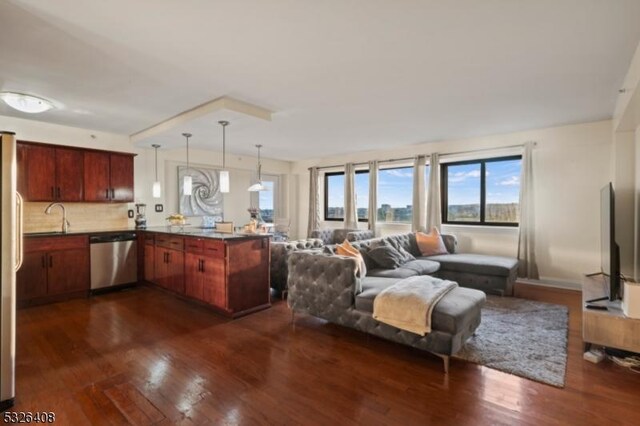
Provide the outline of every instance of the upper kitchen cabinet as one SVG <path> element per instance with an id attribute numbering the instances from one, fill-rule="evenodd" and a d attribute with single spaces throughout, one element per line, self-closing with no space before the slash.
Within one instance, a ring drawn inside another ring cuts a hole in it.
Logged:
<path id="1" fill-rule="evenodd" d="M 134 170 L 133 154 L 127 154 L 103 152 L 99 151 L 86 151 L 84 154 L 84 167 L 85 201 L 98 201 L 133 202 Z"/>
<path id="2" fill-rule="evenodd" d="M 27 201 L 67 201 L 71 202 L 83 200 L 83 173 L 82 166 L 83 154 L 82 150 L 42 144 L 18 142 L 18 188 Z"/>

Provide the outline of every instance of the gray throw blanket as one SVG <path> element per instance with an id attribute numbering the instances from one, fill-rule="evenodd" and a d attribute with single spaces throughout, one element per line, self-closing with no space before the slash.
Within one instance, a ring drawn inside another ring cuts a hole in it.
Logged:
<path id="1" fill-rule="evenodd" d="M 373 317 L 377 320 L 395 327 L 404 330 L 423 336 L 431 331 L 431 318 L 433 309 L 440 299 L 459 284 L 446 280 L 442 280 L 427 276 L 416 276 L 401 280 L 385 289 L 376 296 L 374 303 Z"/>

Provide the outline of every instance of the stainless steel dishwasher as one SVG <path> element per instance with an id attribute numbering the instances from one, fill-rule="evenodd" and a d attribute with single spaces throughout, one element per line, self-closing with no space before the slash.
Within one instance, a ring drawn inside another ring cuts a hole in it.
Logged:
<path id="1" fill-rule="evenodd" d="M 120 285 L 137 282 L 137 245 L 135 232 L 122 232 L 120 233 L 97 234 L 89 236 L 90 246 L 91 272 L 91 290 L 104 289 Z"/>

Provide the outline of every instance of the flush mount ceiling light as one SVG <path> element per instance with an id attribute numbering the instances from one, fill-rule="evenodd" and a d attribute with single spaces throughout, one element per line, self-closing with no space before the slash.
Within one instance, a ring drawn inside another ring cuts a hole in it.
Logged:
<path id="1" fill-rule="evenodd" d="M 7 105 L 19 111 L 27 113 L 41 113 L 49 110 L 53 108 L 53 104 L 49 101 L 35 96 L 11 92 L 1 92 L 0 97 Z"/>
<path id="2" fill-rule="evenodd" d="M 160 145 L 156 144 L 151 145 L 155 150 L 155 180 L 152 187 L 152 192 L 153 198 L 160 198 L 161 196 L 161 184 L 159 180 L 158 179 L 158 160 L 157 156 L 158 148 L 160 148 Z"/>
<path id="3" fill-rule="evenodd" d="M 260 152 L 262 145 L 258 144 L 254 146 L 258 149 L 258 162 L 257 171 L 258 179 L 256 183 L 252 185 L 248 188 L 248 191 L 253 192 L 263 191 L 267 191 L 269 189 L 263 185 L 261 177 L 261 161 Z"/>
<path id="4" fill-rule="evenodd" d="M 223 139 L 222 162 L 222 170 L 220 171 L 219 188 L 221 193 L 229 193 L 230 189 L 230 179 L 229 172 L 226 168 L 225 158 L 226 156 L 226 128 L 230 123 L 227 121 L 219 121 L 218 123 L 222 126 L 223 132 Z"/>
<path id="5" fill-rule="evenodd" d="M 186 139 L 186 149 L 187 165 L 183 182 L 183 195 L 190 196 L 192 192 L 192 176 L 188 175 L 190 167 L 189 160 L 189 138 L 193 135 L 190 133 L 181 133 Z"/>

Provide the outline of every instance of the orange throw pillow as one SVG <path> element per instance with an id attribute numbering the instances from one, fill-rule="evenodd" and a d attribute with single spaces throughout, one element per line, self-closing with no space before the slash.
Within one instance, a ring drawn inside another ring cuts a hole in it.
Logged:
<path id="1" fill-rule="evenodd" d="M 366 276 L 366 265 L 363 257 L 359 250 L 352 245 L 349 241 L 345 239 L 343 243 L 336 245 L 335 252 L 338 255 L 351 257 L 355 258 L 358 262 L 358 269 L 360 273 L 360 277 Z"/>
<path id="2" fill-rule="evenodd" d="M 433 227 L 430 233 L 426 234 L 421 232 L 416 232 L 416 240 L 420 251 L 423 256 L 431 256 L 443 254 L 448 254 L 448 251 L 440 234 L 437 228 Z"/>

